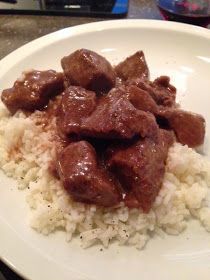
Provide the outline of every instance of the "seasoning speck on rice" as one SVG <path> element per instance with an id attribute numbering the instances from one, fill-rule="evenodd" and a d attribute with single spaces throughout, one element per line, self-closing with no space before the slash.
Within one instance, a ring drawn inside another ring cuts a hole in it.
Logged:
<path id="1" fill-rule="evenodd" d="M 151 237 L 151 232 L 157 232 L 163 231 L 169 234 L 176 235 L 182 232 L 186 228 L 189 218 L 197 218 L 207 231 L 210 231 L 210 163 L 207 159 L 186 146 L 176 143 L 170 148 L 168 156 L 165 176 L 161 190 L 155 201 L 154 205 L 148 214 L 143 213 L 140 209 L 129 209 L 122 204 L 117 208 L 106 208 L 74 202 L 62 187 L 60 181 L 51 175 L 48 170 L 48 164 L 54 156 L 54 151 L 51 132 L 42 131 L 41 127 L 35 125 L 33 117 L 27 117 L 22 113 L 19 112 L 11 118 L 4 106 L 0 103 L 0 151 L 1 155 L 0 162 L 0 166 L 7 176 L 17 179 L 19 188 L 22 189 L 29 187 L 30 188 L 27 200 L 32 212 L 31 225 L 35 230 L 43 234 L 47 235 L 59 229 L 63 229 L 66 233 L 67 242 L 71 240 L 73 236 L 79 236 L 84 248 L 91 246 L 95 243 L 100 242 L 107 248 L 111 241 L 116 241 L 121 245 L 128 244 L 140 249 L 142 249 Z M 14 158 L 10 159 L 10 149 L 18 143 L 21 139 L 21 149 Z"/>
<path id="2" fill-rule="evenodd" d="M 210 232 L 210 162 L 192 149 L 204 143 L 205 129 L 205 119 L 200 115 L 179 109 L 176 103 L 176 88 L 170 84 L 170 77 L 162 76 L 153 81 L 149 81 L 149 71 L 143 52 L 138 51 L 114 67 L 102 56 L 90 50 L 80 49 L 60 60 L 64 72 L 31 70 L 24 73 L 11 88 L 2 91 L 0 106 L 0 167 L 8 177 L 16 178 L 19 189 L 27 190 L 27 201 L 31 211 L 31 227 L 41 234 L 47 235 L 61 229 L 66 233 L 66 241 L 78 238 L 84 248 L 100 243 L 106 248 L 113 242 L 142 249 L 154 234 L 161 234 L 179 235 L 187 226 L 189 219 L 197 219 L 204 228 Z"/>

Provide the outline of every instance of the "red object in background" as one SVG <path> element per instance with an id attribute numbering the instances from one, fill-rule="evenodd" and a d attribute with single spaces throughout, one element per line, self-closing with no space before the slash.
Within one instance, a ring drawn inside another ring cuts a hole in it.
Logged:
<path id="1" fill-rule="evenodd" d="M 208 0 L 170 0 L 158 0 L 157 3 L 160 11 L 165 20 L 176 21 L 200 26 L 207 27 L 208 24 L 210 24 L 210 1 Z"/>
<path id="2" fill-rule="evenodd" d="M 159 6 L 159 9 L 164 18 L 164 19 L 172 21 L 176 21 L 186 23 L 200 26 L 205 27 L 207 27 L 210 23 L 210 16 L 200 16 L 194 15 L 196 16 L 183 15 L 177 14 L 169 11 Z"/>

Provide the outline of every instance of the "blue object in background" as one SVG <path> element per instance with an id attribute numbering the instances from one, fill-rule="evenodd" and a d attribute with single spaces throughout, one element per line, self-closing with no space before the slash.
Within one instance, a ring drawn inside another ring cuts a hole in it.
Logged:
<path id="1" fill-rule="evenodd" d="M 126 13 L 128 9 L 128 0 L 117 0 L 112 10 L 112 13 L 115 14 L 126 14 Z"/>
<path id="2" fill-rule="evenodd" d="M 0 0 L 0 13 L 7 13 L 9 14 L 14 13 L 19 14 L 17 13 L 26 14 L 47 14 L 51 15 L 56 14 L 82 16 L 92 16 L 119 17 L 123 17 L 127 14 L 128 8 L 128 4 L 129 0 L 68 0 L 19 0 L 15 1 L 9 0 Z"/>

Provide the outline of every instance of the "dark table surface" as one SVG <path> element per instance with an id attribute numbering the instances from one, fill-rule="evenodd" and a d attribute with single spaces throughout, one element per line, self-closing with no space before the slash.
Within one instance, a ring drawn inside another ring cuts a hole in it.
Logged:
<path id="1" fill-rule="evenodd" d="M 81 24 L 103 20 L 107 20 L 108 18 L 73 17 L 71 16 L 43 16 L 21 15 L 0 15 L 0 59 L 19 47 L 34 39 L 57 30 L 64 28 Z M 130 0 L 128 14 L 126 18 L 135 19 L 161 19 L 160 14 L 153 0 Z M 23 279 L 14 273 L 5 265 L 0 261 L 0 280 L 19 280 Z"/>

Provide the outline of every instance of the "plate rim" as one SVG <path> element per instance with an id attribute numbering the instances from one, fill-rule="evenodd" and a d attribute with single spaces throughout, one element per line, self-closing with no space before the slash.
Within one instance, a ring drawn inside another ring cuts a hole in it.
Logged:
<path id="1" fill-rule="evenodd" d="M 4 75 L 10 67 L 11 62 L 13 65 L 15 60 L 17 64 L 21 59 L 16 57 L 23 53 L 29 55 L 33 52 L 35 44 L 38 50 L 51 43 L 63 38 L 71 37 L 75 35 L 79 35 L 93 31 L 99 31 L 118 28 L 139 28 L 168 30 L 185 33 L 202 37 L 205 37 L 206 39 L 210 39 L 210 30 L 206 28 L 201 27 L 187 24 L 183 23 L 167 21 L 162 20 L 134 19 L 123 19 L 121 20 L 113 20 L 93 22 L 65 28 L 59 30 L 45 35 L 31 41 L 18 48 L 10 53 L 0 60 L 0 64 L 6 64 L 6 67 L 1 71 L 1 75 Z"/>

